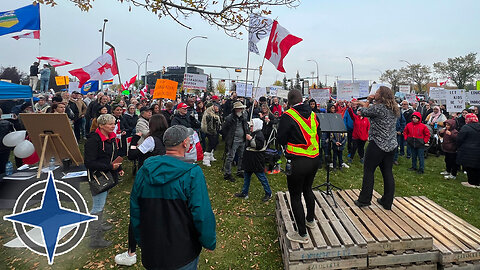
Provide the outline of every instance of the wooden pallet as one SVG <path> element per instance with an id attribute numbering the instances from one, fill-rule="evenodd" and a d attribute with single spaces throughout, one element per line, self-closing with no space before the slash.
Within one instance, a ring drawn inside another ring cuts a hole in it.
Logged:
<path id="1" fill-rule="evenodd" d="M 342 269 L 363 268 L 367 268 L 367 255 L 366 242 L 355 227 L 340 209 L 333 210 L 324 199 L 320 192 L 315 192 L 316 201 L 315 216 L 317 223 L 314 229 L 307 228 L 308 235 L 310 242 L 307 244 L 301 244 L 294 242 L 290 242 L 286 237 L 286 233 L 295 230 L 295 223 L 291 209 L 289 192 L 278 192 L 276 195 L 277 208 L 276 210 L 278 230 L 280 238 L 280 245 L 284 262 L 285 269 Z"/>

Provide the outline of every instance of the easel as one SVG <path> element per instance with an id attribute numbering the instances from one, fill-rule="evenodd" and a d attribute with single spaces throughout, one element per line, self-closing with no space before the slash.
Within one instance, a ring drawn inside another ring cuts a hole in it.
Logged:
<path id="1" fill-rule="evenodd" d="M 45 132 L 44 134 L 39 134 L 40 140 L 41 145 L 42 143 L 42 147 L 40 159 L 37 175 L 37 179 L 40 178 L 41 173 L 43 165 L 44 165 L 44 160 L 48 142 L 50 141 L 55 153 L 57 157 L 61 158 L 53 139 L 56 138 L 60 143 L 62 147 L 77 166 L 81 165 L 80 164 L 74 157 L 67 147 L 65 143 L 60 135 L 55 133 L 49 133 Z"/>

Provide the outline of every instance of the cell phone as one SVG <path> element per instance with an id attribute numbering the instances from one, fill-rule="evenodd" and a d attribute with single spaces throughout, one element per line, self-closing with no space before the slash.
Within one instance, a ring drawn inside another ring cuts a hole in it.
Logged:
<path id="1" fill-rule="evenodd" d="M 123 162 L 123 158 L 120 156 L 118 156 L 112 163 L 112 164 L 121 163 Z"/>
<path id="2" fill-rule="evenodd" d="M 14 114 L 2 114 L 1 117 L 1 119 L 14 119 Z"/>

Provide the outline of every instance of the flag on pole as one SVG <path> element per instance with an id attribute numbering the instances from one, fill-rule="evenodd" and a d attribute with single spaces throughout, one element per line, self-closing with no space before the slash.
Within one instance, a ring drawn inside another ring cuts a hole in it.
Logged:
<path id="1" fill-rule="evenodd" d="M 17 40 L 19 40 L 21 38 L 36 39 L 40 39 L 40 30 L 36 30 L 38 31 L 35 31 L 21 35 L 15 36 L 13 36 L 11 37 Z"/>
<path id="2" fill-rule="evenodd" d="M 47 61 L 51 66 L 56 67 L 62 66 L 65 65 L 72 64 L 71 62 L 55 58 L 51 57 L 41 56 L 42 57 L 37 57 L 37 59 Z"/>
<path id="3" fill-rule="evenodd" d="M 79 85 L 82 86 L 86 81 L 91 80 L 102 80 L 111 78 L 118 74 L 117 64 L 114 55 L 114 50 L 111 48 L 105 53 L 93 61 L 92 63 L 85 67 L 69 71 L 68 72 L 79 79 Z"/>
<path id="4" fill-rule="evenodd" d="M 95 81 L 87 81 L 86 84 L 85 82 L 81 88 L 81 94 L 87 94 L 89 92 L 95 92 L 99 90 L 99 83 L 96 79 Z"/>
<path id="5" fill-rule="evenodd" d="M 103 85 L 108 85 L 113 84 L 113 79 L 108 79 L 110 80 L 105 80 L 103 81 Z"/>
<path id="6" fill-rule="evenodd" d="M 145 97 L 148 91 L 148 85 L 145 85 L 143 89 L 140 91 L 140 95 L 143 97 Z"/>
<path id="7" fill-rule="evenodd" d="M 249 46 L 249 51 L 254 53 L 259 54 L 259 51 L 256 45 L 259 41 L 269 35 L 273 24 L 273 20 L 269 18 L 264 17 L 253 14 L 251 14 L 249 24 L 249 38 L 248 42 Z"/>
<path id="8" fill-rule="evenodd" d="M 18 32 L 25 30 L 40 30 L 40 4 L 33 4 L 14 10 L 0 12 L 0 36 L 11 33 Z"/>
<path id="9" fill-rule="evenodd" d="M 267 46 L 265 54 L 265 58 L 269 60 L 278 70 L 285 73 L 285 70 L 283 66 L 283 60 L 288 53 L 291 47 L 302 41 L 302 39 L 297 37 L 290 34 L 288 30 L 279 25 L 277 21 L 274 21 Z"/>
<path id="10" fill-rule="evenodd" d="M 137 75 L 136 75 L 133 77 L 128 81 L 127 81 L 123 84 L 122 85 L 122 90 L 127 90 L 131 85 L 135 83 Z"/>

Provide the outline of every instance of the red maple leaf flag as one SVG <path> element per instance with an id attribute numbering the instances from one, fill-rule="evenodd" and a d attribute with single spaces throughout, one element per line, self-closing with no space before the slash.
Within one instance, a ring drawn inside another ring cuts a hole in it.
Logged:
<path id="1" fill-rule="evenodd" d="M 51 57 L 41 56 L 42 57 L 37 57 L 37 59 L 47 61 L 51 66 L 56 67 L 57 67 L 65 65 L 71 64 L 71 62 L 55 58 Z"/>
<path id="2" fill-rule="evenodd" d="M 19 40 L 21 38 L 38 39 L 40 39 L 40 30 L 36 30 L 38 31 L 35 31 L 21 35 L 13 36 L 11 37 L 17 40 Z"/>
<path id="3" fill-rule="evenodd" d="M 272 27 L 270 35 L 265 54 L 265 58 L 269 60 L 278 70 L 285 73 L 285 70 L 283 66 L 283 60 L 288 53 L 291 47 L 302 41 L 302 39 L 290 34 L 288 30 L 279 25 L 277 21 L 274 21 Z"/>
<path id="4" fill-rule="evenodd" d="M 148 85 L 144 85 L 146 86 L 140 91 L 140 95 L 143 97 L 145 97 L 148 91 Z"/>
<path id="5" fill-rule="evenodd" d="M 136 74 L 134 77 L 133 77 L 128 81 L 127 81 L 123 84 L 122 85 L 122 90 L 127 90 L 131 85 L 135 83 L 137 76 Z"/>
<path id="6" fill-rule="evenodd" d="M 113 47 L 101 56 L 96 59 L 89 65 L 82 68 L 76 69 L 68 72 L 79 79 L 79 87 L 83 86 L 84 83 L 90 80 L 102 80 L 110 79 L 118 74 L 118 70 L 117 65 L 114 54 Z"/>

